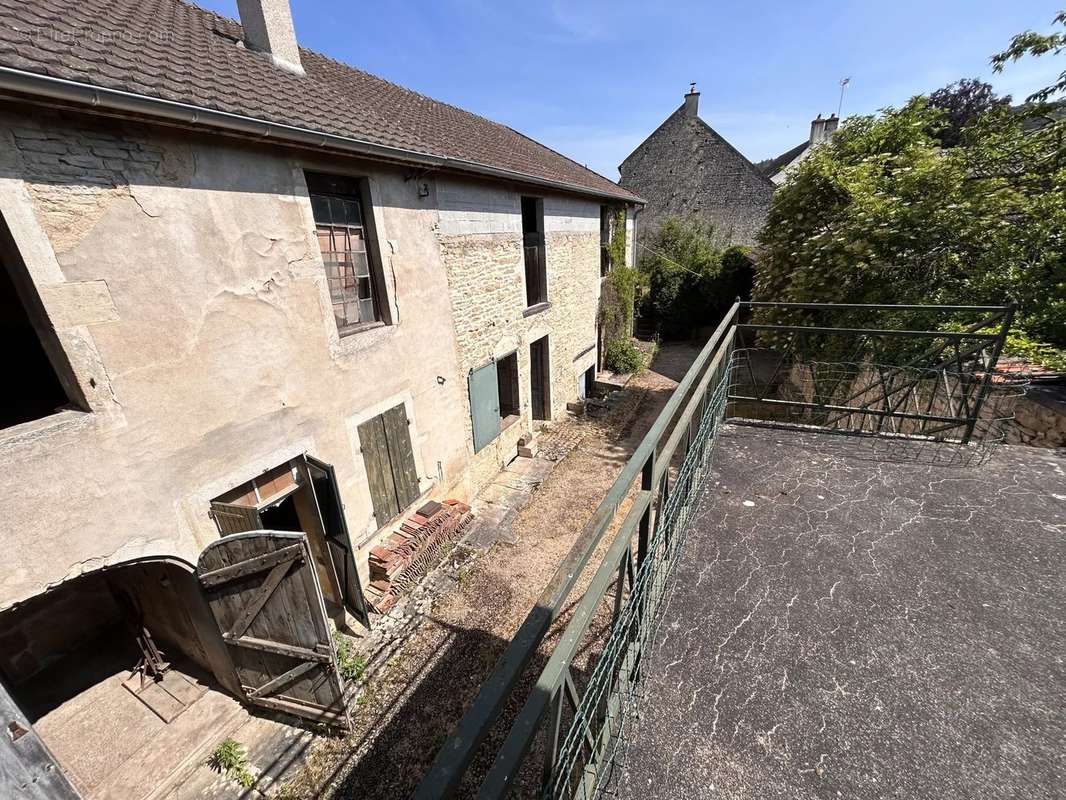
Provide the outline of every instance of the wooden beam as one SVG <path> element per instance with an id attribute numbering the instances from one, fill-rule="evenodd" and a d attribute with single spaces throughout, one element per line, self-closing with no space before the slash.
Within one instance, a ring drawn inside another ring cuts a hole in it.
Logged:
<path id="1" fill-rule="evenodd" d="M 205 587 L 213 587 L 272 568 L 280 563 L 297 559 L 302 560 L 302 545 L 296 544 L 225 567 L 200 574 L 199 579 Z"/>
<path id="2" fill-rule="evenodd" d="M 266 579 L 249 601 L 247 605 L 234 623 L 229 633 L 232 637 L 241 637 L 266 603 L 285 577 L 292 565 L 292 558 L 276 565 Z"/>
<path id="3" fill-rule="evenodd" d="M 224 633 L 223 638 L 229 645 L 279 654 L 307 661 L 314 661 L 320 663 L 327 663 L 331 661 L 331 656 L 326 653 L 322 653 L 304 647 L 246 636 L 235 637 Z"/>
<path id="4" fill-rule="evenodd" d="M 311 661 L 306 661 L 279 675 L 261 686 L 247 689 L 247 694 L 250 699 L 259 698 L 291 683 L 312 669 L 318 668 L 321 662 Z"/>

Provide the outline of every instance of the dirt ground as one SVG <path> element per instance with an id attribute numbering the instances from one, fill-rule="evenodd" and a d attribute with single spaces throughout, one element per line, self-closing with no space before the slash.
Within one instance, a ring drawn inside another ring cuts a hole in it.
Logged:
<path id="1" fill-rule="evenodd" d="M 631 381 L 618 402 L 602 420 L 568 420 L 555 423 L 544 438 L 577 436 L 581 442 L 560 461 L 513 524 L 518 541 L 513 545 L 497 544 L 460 574 L 454 591 L 439 599 L 404 646 L 368 682 L 354 709 L 354 731 L 344 737 L 322 739 L 314 746 L 302 770 L 280 791 L 280 797 L 301 798 L 314 797 L 349 798 L 409 796 L 557 568 L 623 466 L 698 353 L 698 346 L 668 343 L 660 349 L 651 367 Z M 566 621 L 565 614 L 545 639 L 526 680 L 532 680 Z M 499 724 L 475 761 L 473 773 L 488 766 L 493 743 L 505 734 L 505 726 Z M 523 697 L 516 697 L 510 712 L 516 711 Z"/>

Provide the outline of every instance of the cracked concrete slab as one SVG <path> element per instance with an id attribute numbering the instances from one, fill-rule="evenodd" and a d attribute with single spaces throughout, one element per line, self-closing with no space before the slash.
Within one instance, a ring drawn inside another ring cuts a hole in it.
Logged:
<path id="1" fill-rule="evenodd" d="M 981 467 L 952 468 L 854 458 L 850 438 L 727 426 L 703 490 L 704 507 L 692 526 L 657 643 L 649 655 L 646 691 L 611 788 L 621 798 L 1062 798 L 1066 762 L 1066 456 L 1043 450 L 1004 446 Z"/>

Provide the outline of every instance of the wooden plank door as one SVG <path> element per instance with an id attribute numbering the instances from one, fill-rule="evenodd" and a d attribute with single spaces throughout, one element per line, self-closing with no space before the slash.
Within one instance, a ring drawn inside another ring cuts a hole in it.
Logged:
<path id="1" fill-rule="evenodd" d="M 311 485 L 323 521 L 327 544 L 330 548 L 346 607 L 369 628 L 370 622 L 368 610 L 361 587 L 337 479 L 333 466 L 304 453 L 311 481 Z"/>
<path id="2" fill-rule="evenodd" d="M 548 338 L 544 337 L 530 343 L 531 411 L 534 420 L 549 420 L 548 405 Z"/>
<path id="3" fill-rule="evenodd" d="M 79 800 L 81 796 L 64 774 L 53 756 L 2 683 L 0 683 L 0 743 L 0 797 L 28 800 Z"/>
<path id="4" fill-rule="evenodd" d="M 420 496 L 419 483 L 410 436 L 409 423 L 405 406 L 401 403 L 381 415 L 385 430 L 399 510 L 403 510 Z"/>
<path id="5" fill-rule="evenodd" d="M 201 554 L 197 566 L 197 577 L 229 650 L 246 702 L 348 729 L 350 725 L 319 582 L 305 534 L 296 532 L 259 531 L 228 536 L 209 545 Z"/>
<path id="6" fill-rule="evenodd" d="M 377 526 L 382 527 L 420 496 L 418 476 L 415 465 L 409 430 L 409 422 L 404 404 L 400 404 L 359 425 L 358 430 Z"/>

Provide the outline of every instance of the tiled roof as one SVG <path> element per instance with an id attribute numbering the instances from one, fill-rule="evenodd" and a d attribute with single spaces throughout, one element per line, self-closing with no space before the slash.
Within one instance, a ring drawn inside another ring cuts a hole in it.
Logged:
<path id="1" fill-rule="evenodd" d="M 301 76 L 276 67 L 267 56 L 243 48 L 243 30 L 238 22 L 178 0 L 0 0 L 0 66 L 27 72 L 363 141 L 370 144 L 478 165 L 571 187 L 575 190 L 632 201 L 640 199 L 608 179 L 505 126 L 409 90 L 301 47 L 301 58 L 306 74 Z"/>
<path id="2" fill-rule="evenodd" d="M 805 141 L 794 147 L 777 157 L 764 162 L 760 162 L 757 166 L 766 177 L 771 178 L 787 166 L 809 146 L 809 141 Z"/>

